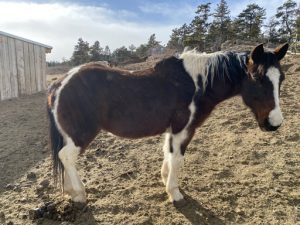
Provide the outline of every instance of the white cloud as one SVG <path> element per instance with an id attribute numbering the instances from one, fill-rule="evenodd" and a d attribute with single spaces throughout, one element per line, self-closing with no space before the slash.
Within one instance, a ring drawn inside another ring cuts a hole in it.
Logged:
<path id="1" fill-rule="evenodd" d="M 137 17 L 134 13 L 127 11 L 114 11 L 104 6 L 84 6 L 72 4 L 54 3 L 46 3 L 40 4 L 36 3 L 16 2 L 0 2 L 0 29 L 5 32 L 11 33 L 17 35 L 36 41 L 53 46 L 52 53 L 47 55 L 47 60 L 61 60 L 63 57 L 70 58 L 78 38 L 81 37 L 91 44 L 95 41 L 98 40 L 102 46 L 109 45 L 112 50 L 123 45 L 128 46 L 131 44 L 138 45 L 146 42 L 148 38 L 152 33 L 156 34 L 157 39 L 161 41 L 165 44 L 168 40 L 172 29 L 179 25 L 156 25 L 128 22 Z"/>
<path id="2" fill-rule="evenodd" d="M 194 18 L 196 9 L 195 5 L 193 4 L 182 2 L 175 2 L 172 4 L 164 2 L 156 3 L 150 2 L 152 3 L 146 2 L 144 2 L 139 8 L 142 12 L 147 13 L 162 15 L 168 18 L 169 20 L 179 22 L 183 24 L 184 22 L 188 22 L 188 23 Z M 188 18 L 188 21 L 184 21 L 187 20 Z"/>

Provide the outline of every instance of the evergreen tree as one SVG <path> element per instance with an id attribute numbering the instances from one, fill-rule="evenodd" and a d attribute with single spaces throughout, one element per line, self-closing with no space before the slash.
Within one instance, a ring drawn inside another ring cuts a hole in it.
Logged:
<path id="1" fill-rule="evenodd" d="M 132 44 L 127 48 L 130 50 L 131 54 L 133 54 L 133 53 L 136 49 L 136 47 Z"/>
<path id="2" fill-rule="evenodd" d="M 148 56 L 148 49 L 149 49 L 147 45 L 146 44 L 142 44 L 137 48 L 136 49 L 136 55 L 141 58 L 143 58 L 147 56 Z"/>
<path id="3" fill-rule="evenodd" d="M 104 50 L 104 54 L 109 56 L 110 54 L 111 56 L 111 52 L 110 49 L 108 45 L 106 45 Z"/>
<path id="4" fill-rule="evenodd" d="M 205 3 L 207 4 L 202 4 L 197 7 L 196 14 L 195 18 L 192 21 L 190 25 L 191 32 L 192 34 L 188 36 L 184 39 L 184 44 L 185 46 L 196 47 L 201 51 L 205 50 L 206 46 L 205 41 L 208 30 L 210 23 L 209 25 L 208 19 L 210 15 L 210 4 L 212 3 Z"/>
<path id="5" fill-rule="evenodd" d="M 71 63 L 76 66 L 84 63 L 89 62 L 90 58 L 89 56 L 89 52 L 90 48 L 89 47 L 89 43 L 82 40 L 84 39 L 80 38 L 79 37 L 77 45 L 75 45 L 73 53 L 71 59 Z"/>
<path id="6" fill-rule="evenodd" d="M 214 19 L 213 24 L 216 26 L 219 31 L 219 34 L 222 42 L 226 41 L 228 38 L 228 32 L 230 25 L 231 21 L 230 16 L 230 12 L 228 8 L 227 2 L 225 0 L 221 0 L 220 2 L 221 3 L 217 5 L 217 8 L 214 14 L 213 13 Z"/>
<path id="7" fill-rule="evenodd" d="M 296 41 L 300 41 L 300 4 L 299 6 L 299 10 L 298 8 L 297 15 L 298 15 L 296 21 Z"/>
<path id="8" fill-rule="evenodd" d="M 182 51 L 187 43 L 186 43 L 189 36 L 191 35 L 192 31 L 191 27 L 184 23 L 180 28 L 176 28 L 172 30 L 172 35 L 171 33 L 170 39 L 167 45 L 168 48 L 175 49 Z"/>
<path id="9" fill-rule="evenodd" d="M 295 1 L 291 0 L 287 0 L 284 4 L 277 8 L 276 18 L 278 18 L 280 22 L 281 26 L 279 29 L 280 36 L 282 41 L 287 41 L 291 42 L 292 39 L 295 38 L 296 34 L 296 24 L 297 8 L 297 4 Z"/>
<path id="10" fill-rule="evenodd" d="M 107 61 L 111 61 L 111 53 L 110 49 L 108 45 L 106 45 L 104 50 L 103 53 L 103 57 L 102 55 L 103 59 L 103 60 Z"/>
<path id="11" fill-rule="evenodd" d="M 91 48 L 90 51 L 90 61 L 98 61 L 103 60 L 102 57 L 103 59 L 102 54 L 103 48 L 100 47 L 100 45 L 99 41 L 95 41 L 95 42 Z"/>
<path id="12" fill-rule="evenodd" d="M 116 49 L 112 54 L 112 56 L 115 62 L 123 62 L 127 60 L 130 56 L 131 52 L 130 54 L 130 51 L 124 46 L 121 47 Z"/>
<path id="13" fill-rule="evenodd" d="M 186 23 L 181 27 L 179 29 L 179 33 L 182 38 L 181 41 L 181 45 L 182 43 L 183 48 L 187 46 L 188 46 L 189 43 L 188 42 L 190 38 L 193 34 L 193 28 L 191 24 L 189 25 L 187 25 Z"/>
<path id="14" fill-rule="evenodd" d="M 209 33 L 207 37 L 207 42 L 211 47 L 213 51 L 218 50 L 220 50 L 221 44 L 225 41 L 229 39 L 232 35 L 230 34 L 231 30 L 231 25 L 230 12 L 228 8 L 227 2 L 225 0 L 221 0 L 213 14 L 214 19 L 209 29 Z"/>
<path id="15" fill-rule="evenodd" d="M 268 24 L 265 26 L 267 29 L 268 42 L 272 42 L 275 43 L 279 41 L 279 35 L 277 27 L 279 24 L 279 23 L 275 18 L 274 16 L 270 18 Z"/>
<path id="16" fill-rule="evenodd" d="M 147 44 L 142 44 L 137 48 L 136 48 L 135 52 L 138 57 L 142 58 L 146 57 L 150 55 L 150 49 L 153 48 L 157 47 L 158 46 L 160 42 L 158 41 L 156 41 L 156 37 L 155 34 L 152 34 L 149 38 Z"/>
<path id="17" fill-rule="evenodd" d="M 235 23 L 238 27 L 238 36 L 240 39 L 247 40 L 253 40 L 257 41 L 259 39 L 261 32 L 261 28 L 266 14 L 265 9 L 256 4 L 251 4 L 247 5 L 246 9 L 241 12 L 238 16 L 237 21 L 236 19 Z"/>
<path id="18" fill-rule="evenodd" d="M 155 40 L 157 39 L 156 38 L 155 34 L 152 34 L 149 38 L 147 45 L 148 49 L 153 48 L 158 46 L 160 42 Z"/>
<path id="19" fill-rule="evenodd" d="M 214 23 L 213 22 L 210 26 L 209 31 L 206 37 L 206 48 L 210 49 L 212 51 L 217 51 L 221 50 L 222 38 L 222 36 L 220 34 L 220 30 L 218 26 Z"/>
<path id="20" fill-rule="evenodd" d="M 172 34 L 170 35 L 170 39 L 167 44 L 167 48 L 173 49 L 177 49 L 179 50 L 183 49 L 182 41 L 182 37 L 181 36 L 178 28 L 176 28 L 172 30 Z"/>
<path id="21" fill-rule="evenodd" d="M 231 36 L 230 38 L 231 40 L 236 39 L 243 39 L 242 36 L 242 30 L 244 26 L 243 21 L 242 21 L 238 18 L 234 18 L 232 22 L 231 23 Z"/>

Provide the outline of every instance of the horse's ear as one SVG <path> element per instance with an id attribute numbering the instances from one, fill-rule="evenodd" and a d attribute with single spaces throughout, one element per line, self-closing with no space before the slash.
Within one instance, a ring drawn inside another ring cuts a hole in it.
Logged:
<path id="1" fill-rule="evenodd" d="M 289 45 L 290 44 L 286 43 L 278 47 L 274 50 L 274 52 L 279 62 L 283 57 L 284 57 L 288 49 Z"/>
<path id="2" fill-rule="evenodd" d="M 250 57 L 254 63 L 259 63 L 261 59 L 262 55 L 263 57 L 264 49 L 263 44 L 260 44 L 254 48 L 251 53 Z"/>

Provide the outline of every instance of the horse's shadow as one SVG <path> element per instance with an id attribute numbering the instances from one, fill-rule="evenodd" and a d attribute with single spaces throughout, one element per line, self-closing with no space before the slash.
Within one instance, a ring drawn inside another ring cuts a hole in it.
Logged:
<path id="1" fill-rule="evenodd" d="M 184 202 L 179 205 L 175 205 L 176 209 L 181 213 L 189 220 L 191 224 L 196 225 L 204 224 L 207 225 L 225 225 L 225 222 L 216 216 L 211 210 L 207 209 L 201 205 L 194 199 L 182 191 L 180 192 L 183 193 L 184 197 Z"/>

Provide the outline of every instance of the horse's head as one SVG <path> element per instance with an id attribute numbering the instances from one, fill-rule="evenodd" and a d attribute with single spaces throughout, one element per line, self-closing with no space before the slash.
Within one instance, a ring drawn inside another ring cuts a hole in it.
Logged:
<path id="1" fill-rule="evenodd" d="M 280 86 L 285 77 L 279 62 L 285 55 L 289 45 L 287 43 L 277 48 L 273 52 L 265 51 L 264 52 L 263 43 L 254 48 L 250 55 L 247 65 L 247 71 L 248 77 L 244 81 L 242 87 L 242 96 L 246 105 L 249 106 L 255 115 L 259 125 L 262 130 L 271 131 L 277 130 L 283 122 L 283 118 L 279 103 Z"/>

